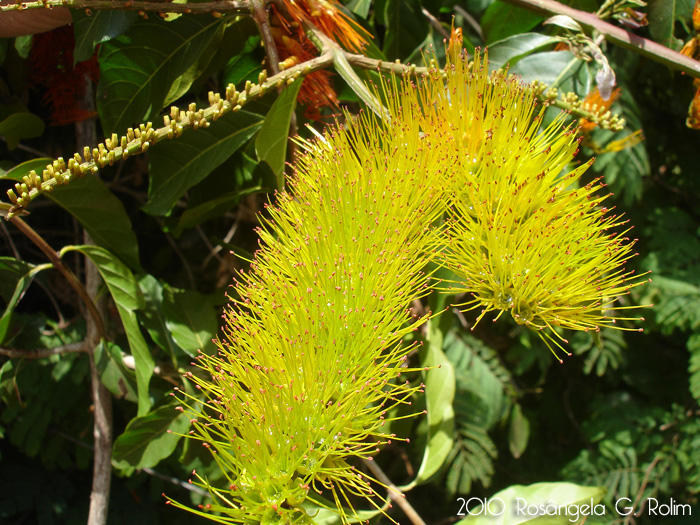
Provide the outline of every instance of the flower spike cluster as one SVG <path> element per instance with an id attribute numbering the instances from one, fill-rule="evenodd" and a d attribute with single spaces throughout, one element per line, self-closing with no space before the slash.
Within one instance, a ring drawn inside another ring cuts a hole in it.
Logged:
<path id="1" fill-rule="evenodd" d="M 184 409 L 192 419 L 191 435 L 211 451 L 227 481 L 217 488 L 196 476 L 192 481 L 210 491 L 212 504 L 197 511 L 222 523 L 314 523 L 303 506 L 309 502 L 325 507 L 330 499 L 346 521 L 353 518 L 357 497 L 366 499 L 378 510 L 385 500 L 372 489 L 373 480 L 355 468 L 351 458 L 370 458 L 380 446 L 396 438 L 384 424 L 392 418 L 388 411 L 398 404 L 410 404 L 410 398 L 423 388 L 414 368 L 407 367 L 407 356 L 416 346 L 403 340 L 427 318 L 414 319 L 409 304 L 429 292 L 430 276 L 424 271 L 434 257 L 432 225 L 444 210 L 444 184 L 449 182 L 456 159 L 435 155 L 443 138 L 420 131 L 419 123 L 396 113 L 391 122 L 381 123 L 371 115 L 362 115 L 347 126 L 330 131 L 317 141 L 300 143 L 306 151 L 297 163 L 295 174 L 288 183 L 289 193 L 281 194 L 260 231 L 261 245 L 249 272 L 240 277 L 225 315 L 227 325 L 216 355 L 200 355 L 196 363 L 206 374 L 189 374 L 203 400 L 178 392 Z"/>
<path id="2" fill-rule="evenodd" d="M 536 330 L 550 349 L 566 341 L 554 328 L 559 327 L 586 331 L 637 318 L 619 317 L 611 311 L 617 298 L 646 281 L 623 267 L 632 256 L 633 241 L 628 240 L 629 228 L 620 232 L 626 223 L 604 206 L 603 184 L 596 180 L 579 188 L 580 179 L 590 163 L 566 171 L 578 150 L 579 139 L 573 129 L 564 127 L 562 116 L 541 130 L 542 111 L 537 112 L 533 90 L 501 71 L 489 76 L 482 70 L 487 67 L 477 60 L 469 67 L 459 60 L 451 64 L 444 89 L 434 81 L 424 95 L 424 102 L 432 101 L 426 115 L 443 129 L 444 135 L 455 137 L 462 162 L 456 195 L 442 240 L 446 248 L 441 254 L 443 263 L 463 279 L 450 290 L 468 293 L 467 309 L 482 308 L 477 323 L 490 311 L 510 313 L 516 322 Z"/>
<path id="3" fill-rule="evenodd" d="M 452 52 L 445 70 L 434 68 L 416 86 L 410 78 L 387 80 L 381 86 L 388 110 L 385 121 L 366 113 L 330 129 L 313 141 L 298 140 L 303 150 L 286 192 L 278 196 L 260 230 L 261 245 L 249 270 L 236 281 L 217 355 L 200 354 L 196 362 L 203 374 L 188 374 L 198 391 L 196 396 L 180 391 L 181 409 L 192 417 L 191 437 L 210 450 L 226 481 L 216 485 L 195 473 L 192 482 L 208 490 L 213 502 L 194 511 L 221 523 L 314 523 L 312 508 L 336 508 L 344 524 L 357 517 L 355 507 L 363 498 L 380 511 L 385 500 L 373 490 L 374 479 L 356 469 L 353 459 L 368 459 L 382 445 L 398 438 L 386 426 L 396 405 L 406 404 L 424 387 L 413 378 L 407 358 L 414 345 L 404 341 L 427 317 L 415 319 L 408 305 L 431 291 L 429 268 L 444 264 L 460 277 L 448 290 L 468 294 L 467 309 L 481 307 L 480 321 L 488 311 L 509 312 L 517 322 L 536 330 L 548 344 L 560 345 L 556 327 L 589 330 L 621 320 L 609 311 L 616 298 L 642 282 L 622 267 L 633 254 L 625 232 L 611 233 L 625 223 L 603 207 L 602 184 L 595 181 L 581 187 L 578 183 L 588 165 L 565 171 L 577 151 L 578 138 L 558 120 L 541 130 L 542 111 L 536 109 L 535 90 L 500 72 L 489 75 L 486 61 L 477 55 L 472 63 Z"/>

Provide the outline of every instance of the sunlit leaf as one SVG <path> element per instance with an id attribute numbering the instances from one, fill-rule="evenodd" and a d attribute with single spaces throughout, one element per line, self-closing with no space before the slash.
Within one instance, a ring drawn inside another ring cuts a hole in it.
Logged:
<path id="1" fill-rule="evenodd" d="M 152 215 L 168 215 L 177 201 L 187 190 L 204 179 L 213 170 L 221 164 L 252 137 L 260 129 L 262 119 L 256 114 L 240 111 L 235 113 L 229 113 L 220 118 L 209 127 L 191 131 L 177 140 L 159 142 L 149 150 L 151 184 L 149 190 L 149 200 L 142 209 Z"/>
<path id="2" fill-rule="evenodd" d="M 71 10 L 75 37 L 74 59 L 75 63 L 89 59 L 93 54 L 96 45 L 105 42 L 122 34 L 129 29 L 138 18 L 138 14 L 134 11 L 104 10 L 96 11 L 89 15 L 82 9 Z"/>
<path id="3" fill-rule="evenodd" d="M 113 463 L 118 468 L 136 468 L 140 469 L 153 467 L 173 453 L 181 436 L 187 429 L 190 424 L 186 414 L 176 410 L 175 405 L 165 405 L 147 414 L 132 419 L 127 426 L 123 434 L 116 439 L 113 450 Z"/>
<path id="4" fill-rule="evenodd" d="M 269 111 L 255 141 L 255 149 L 258 160 L 267 162 L 277 177 L 278 181 L 277 188 L 284 188 L 283 175 L 287 149 L 287 142 L 291 117 L 296 105 L 296 98 L 302 83 L 301 79 L 296 81 L 284 89 Z"/>
<path id="5" fill-rule="evenodd" d="M 144 301 L 135 278 L 132 273 L 121 261 L 108 251 L 98 246 L 84 245 L 80 246 L 66 246 L 60 251 L 61 256 L 71 251 L 79 251 L 89 258 L 94 263 L 107 286 L 114 301 L 123 324 L 135 363 L 138 392 L 139 415 L 145 413 L 150 407 L 149 385 L 155 365 L 149 349 L 140 331 L 136 316 L 134 311 L 142 306 Z"/>
<path id="6" fill-rule="evenodd" d="M 207 15 L 188 15 L 171 22 L 164 21 L 153 18 L 135 23 L 126 33 L 103 44 L 100 50 L 99 59 L 101 76 L 97 91 L 97 108 L 105 135 L 109 136 L 113 132 L 123 134 L 127 129 L 147 120 L 160 111 L 172 84 L 200 57 L 218 30 L 221 20 Z"/>

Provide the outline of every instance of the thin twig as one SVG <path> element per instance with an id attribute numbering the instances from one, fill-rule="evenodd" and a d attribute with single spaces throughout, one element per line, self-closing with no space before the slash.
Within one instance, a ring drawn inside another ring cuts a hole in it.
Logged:
<path id="1" fill-rule="evenodd" d="M 2 225 L 2 229 L 5 236 L 6 237 L 15 258 L 16 259 L 21 260 L 19 253 L 15 245 L 11 235 L 3 220 L 0 224 Z"/>
<path id="2" fill-rule="evenodd" d="M 94 321 L 101 338 L 106 338 L 106 333 L 104 324 L 93 301 L 80 281 L 70 269 L 64 265 L 58 255 L 42 237 L 19 217 L 15 216 L 9 219 L 18 229 L 44 253 L 54 266 L 58 270 L 63 274 L 67 282 L 76 292 L 85 305 L 90 315 Z"/>
<path id="3" fill-rule="evenodd" d="M 463 8 L 458 5 L 454 5 L 454 11 L 465 19 L 465 20 L 469 25 L 475 32 L 479 38 L 480 38 L 483 42 L 484 38 L 481 26 L 475 18 Z"/>
<path id="4" fill-rule="evenodd" d="M 93 318 L 87 315 L 86 321 L 87 325 L 86 342 L 89 357 L 92 401 L 94 418 L 93 433 L 94 444 L 93 475 L 87 525 L 106 525 L 110 501 L 112 448 L 113 437 L 112 428 L 112 397 L 101 380 L 95 361 L 94 350 L 104 338 L 104 333 L 99 330 Z M 100 299 L 98 295 L 102 280 L 98 269 L 89 258 L 85 258 L 85 288 L 97 310 L 100 319 L 104 317 L 106 312 L 106 302 L 104 296 Z M 94 117 L 75 124 L 76 140 L 77 144 L 92 144 L 97 142 L 97 132 Z M 85 85 L 84 93 L 80 105 L 81 109 L 92 113 L 95 109 L 93 82 L 85 75 L 83 81 Z M 87 245 L 95 245 L 88 232 L 83 230 L 82 241 Z"/>
<path id="5" fill-rule="evenodd" d="M 48 349 L 26 350 L 11 348 L 0 348 L 0 355 L 13 358 L 39 359 L 61 354 L 84 352 L 88 350 L 85 342 L 79 342 L 63 345 Z"/>
<path id="6" fill-rule="evenodd" d="M 506 0 L 510 3 L 536 11 L 552 14 L 565 15 L 571 17 L 588 30 L 594 30 L 604 35 L 605 39 L 620 46 L 634 51 L 650 59 L 687 74 L 695 78 L 700 78 L 700 62 L 692 59 L 655 42 L 644 38 L 600 19 L 595 14 L 577 10 L 552 0 Z"/>
<path id="7" fill-rule="evenodd" d="M 634 515 L 638 517 L 641 516 L 646 504 L 646 500 L 642 500 L 643 493 L 647 486 L 649 479 L 654 468 L 659 461 L 660 461 L 661 457 L 657 455 L 654 458 L 651 464 L 647 467 L 643 481 L 635 498 L 633 503 L 633 507 L 641 502 L 640 510 Z"/>
<path id="8" fill-rule="evenodd" d="M 150 468 L 143 468 L 142 471 L 152 476 L 163 480 L 200 495 L 209 497 L 209 493 L 203 489 L 190 483 L 157 472 Z"/>
<path id="9" fill-rule="evenodd" d="M 251 0 L 251 7 L 250 5 L 251 16 L 258 27 L 266 54 L 269 68 L 271 73 L 275 75 L 279 73 L 279 57 L 275 43 L 272 35 L 270 29 L 268 12 L 266 4 L 263 0 Z"/>
<path id="10" fill-rule="evenodd" d="M 262 39 L 266 54 L 267 60 L 271 72 L 274 76 L 280 72 L 279 66 L 280 60 L 276 45 L 270 29 L 268 9 L 264 0 L 251 0 L 251 16 L 257 25 Z M 289 137 L 294 136 L 297 132 L 297 124 L 296 113 L 292 111 L 290 118 Z M 294 158 L 295 152 L 295 144 L 292 140 L 288 140 L 288 158 Z M 283 89 L 281 85 L 278 89 L 279 94 Z M 280 180 L 283 185 L 284 182 L 284 176 Z M 282 186 L 279 190 L 284 190 Z"/>
<path id="11" fill-rule="evenodd" d="M 376 463 L 373 459 L 365 459 L 364 464 L 368 467 L 381 483 L 388 488 L 389 497 L 399 506 L 414 525 L 427 525 L 424 521 L 407 500 L 405 494 L 400 491 L 386 475 Z"/>
<path id="12" fill-rule="evenodd" d="M 437 18 L 430 13 L 424 6 L 421 10 L 423 15 L 428 19 L 430 23 L 445 39 L 449 39 L 450 35 L 445 29 Z"/>
<path id="13" fill-rule="evenodd" d="M 13 3 L 0 6 L 0 12 L 7 11 L 21 11 L 29 9 L 50 9 L 56 7 L 67 7 L 73 9 L 114 10 L 151 11 L 161 13 L 215 13 L 220 14 L 225 13 L 244 14 L 250 12 L 250 2 L 246 0 L 224 0 L 196 3 L 180 3 L 132 0 L 36 0 L 36 1 Z"/>

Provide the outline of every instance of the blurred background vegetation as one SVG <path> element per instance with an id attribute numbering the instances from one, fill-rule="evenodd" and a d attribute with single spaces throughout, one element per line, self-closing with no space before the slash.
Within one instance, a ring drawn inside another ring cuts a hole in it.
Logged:
<path id="1" fill-rule="evenodd" d="M 432 46 L 439 60 L 454 28 L 461 29 L 466 50 L 488 46 L 493 68 L 509 64 L 511 72 L 583 98 L 593 93 L 603 63 L 587 43 L 598 44 L 621 89 L 611 108 L 628 122 L 620 133 L 585 125 L 579 161 L 598 157 L 587 177 L 602 177 L 614 195 L 607 203 L 628 218 L 639 255 L 629 265 L 638 272 L 652 271 L 652 283 L 637 289 L 630 301 L 646 305 L 644 332 L 603 329 L 599 334 L 566 334 L 572 356 L 559 363 L 536 335 L 511 321 L 481 324 L 471 332 L 476 315 L 449 311 L 439 320 L 445 354 L 455 371 L 454 421 L 450 453 L 408 498 L 428 524 L 457 522 L 458 497 L 487 497 L 511 485 L 560 480 L 607 488 L 607 505 L 624 496 L 637 503 L 648 497 L 691 504 L 695 517 L 625 518 L 610 512 L 602 523 L 696 523 L 700 512 L 700 212 L 699 141 L 693 78 L 636 52 L 611 45 L 598 32 L 546 22 L 549 15 L 499 0 L 350 0 L 344 10 L 371 37 L 361 53 L 374 59 L 423 65 L 422 51 Z M 114 443 L 108 524 L 200 523 L 200 519 L 165 506 L 162 493 L 197 505 L 204 499 L 185 482 L 193 468 L 215 477 L 210 459 L 165 429 L 186 430 L 187 422 L 177 418 L 168 395 L 198 349 L 211 352 L 228 284 L 256 248 L 257 215 L 278 188 L 285 159 L 291 160 L 294 148 L 285 146 L 289 129 L 309 137 L 308 125 L 320 131 L 343 106 L 358 112 L 363 93 L 353 79 L 377 79 L 372 67 L 344 70 L 338 64 L 309 76 L 299 92 L 280 96 L 274 89 L 206 128 L 187 131 L 177 140 L 158 142 L 144 155 L 134 155 L 33 201 L 24 219 L 54 250 L 86 243 L 85 231 L 97 247 L 62 252 L 63 264 L 88 283 L 85 255 L 97 264 L 107 284 L 94 292 L 110 340 L 94 348 L 95 367 L 111 398 Z M 208 107 L 208 91 L 223 93 L 229 83 L 244 91 L 246 81 L 257 83 L 269 63 L 255 19 L 236 13 L 161 15 L 156 11 L 72 9 L 72 23 L 47 32 L 0 39 L 0 185 L 4 192 L 31 169 L 38 169 L 144 121 L 159 123 L 170 105 Z M 0 355 L 0 523 L 86 523 L 92 482 L 94 406 L 89 356 L 84 350 L 90 324 L 79 299 L 62 274 L 47 267 L 47 257 L 12 223 L 2 221 L 0 235 Z M 692 57 L 697 45 L 691 0 L 624 1 L 572 0 L 566 4 Z M 414 419 L 399 430 L 413 442 L 388 446 L 376 459 L 395 485 L 410 484 L 420 467 L 429 434 L 425 420 Z M 318 55 L 312 43 L 287 32 L 274 8 L 268 25 L 280 60 L 290 67 Z M 394 519 L 406 521 L 395 507 Z"/>

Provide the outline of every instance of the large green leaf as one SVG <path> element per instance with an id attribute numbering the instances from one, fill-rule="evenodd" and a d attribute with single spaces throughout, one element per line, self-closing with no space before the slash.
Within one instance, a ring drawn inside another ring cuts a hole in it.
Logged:
<path id="1" fill-rule="evenodd" d="M 112 461 L 115 466 L 122 469 L 135 468 L 151 468 L 173 453 L 181 436 L 188 429 L 189 423 L 187 415 L 180 411 L 176 410 L 175 405 L 165 405 L 145 415 L 134 418 L 128 424 L 124 433 L 117 438 L 114 444 Z"/>
<path id="2" fill-rule="evenodd" d="M 447 358 L 443 351 L 444 333 L 450 321 L 450 316 L 442 315 L 429 321 L 428 326 L 426 350 L 421 354 L 421 366 L 432 367 L 424 375 L 428 430 L 428 438 L 419 470 L 414 480 L 405 489 L 407 490 L 418 484 L 426 481 L 438 471 L 447 458 L 453 446 L 454 422 L 454 413 L 453 404 L 455 392 L 455 374 L 453 365 Z M 430 298 L 432 311 L 439 312 L 447 306 L 449 295 L 433 293 Z"/>
<path id="3" fill-rule="evenodd" d="M 185 72 L 180 75 L 174 80 L 164 101 L 164 106 L 168 106 L 187 93 L 195 82 L 203 76 L 210 77 L 214 72 L 211 68 L 213 62 L 217 54 L 217 50 L 222 46 L 222 41 L 226 28 L 224 25 L 220 25 L 214 36 L 209 42 L 207 47 Z"/>
<path id="4" fill-rule="evenodd" d="M 105 42 L 122 34 L 130 28 L 139 18 L 137 13 L 133 11 L 102 10 L 87 14 L 86 10 L 76 9 L 71 11 L 75 36 L 74 61 L 76 63 L 89 59 L 93 54 L 96 45 Z"/>
<path id="5" fill-rule="evenodd" d="M 181 351 L 173 340 L 166 323 L 166 319 L 163 309 L 163 290 L 164 286 L 153 275 L 145 275 L 139 279 L 139 286 L 144 297 L 145 304 L 139 316 L 140 323 L 145 327 L 156 344 L 170 355 L 174 357 L 178 351 Z"/>
<path id="6" fill-rule="evenodd" d="M 6 307 L 0 318 L 0 343 L 2 343 L 6 338 L 11 319 L 12 313 L 27 289 L 36 273 L 51 266 L 51 265 L 36 266 L 16 259 L 12 257 L 0 257 L 0 294 L 6 303 Z"/>
<path id="7" fill-rule="evenodd" d="M 406 61 L 424 42 L 429 30 L 429 26 L 426 18 L 422 12 L 421 2 L 417 0 L 388 0 L 385 5 L 384 16 L 387 27 L 382 50 L 387 59 L 392 60 L 398 59 Z"/>
<path id="8" fill-rule="evenodd" d="M 497 42 L 489 46 L 488 51 L 489 69 L 492 71 L 508 65 L 512 67 L 521 59 L 538 50 L 556 43 L 558 39 L 537 33 L 525 33 L 511 36 Z"/>
<path id="9" fill-rule="evenodd" d="M 14 149 L 18 144 L 21 139 L 38 137 L 43 134 L 45 127 L 44 123 L 41 118 L 29 112 L 18 112 L 10 115 L 0 122 L 0 135 L 3 135 L 7 144 L 9 149 Z"/>
<path id="10" fill-rule="evenodd" d="M 525 417 L 519 404 L 515 404 L 513 407 L 510 419 L 508 438 L 509 447 L 512 454 L 516 459 L 522 455 L 528 444 L 530 428 L 529 420 Z"/>
<path id="11" fill-rule="evenodd" d="M 155 215 L 164 215 L 169 214 L 176 202 L 188 189 L 204 179 L 209 173 L 221 164 L 256 133 L 261 126 L 261 116 L 243 111 L 229 113 L 220 118 L 207 128 L 201 128 L 189 132 L 175 141 L 165 141 L 155 144 L 149 151 L 151 182 L 149 190 L 149 200 L 143 208 L 145 212 Z"/>
<path id="12" fill-rule="evenodd" d="M 99 374 L 101 381 L 110 392 L 118 399 L 123 398 L 131 402 L 137 402 L 137 385 L 134 371 L 128 368 L 123 361 L 122 351 L 120 347 L 110 342 L 101 341 L 95 349 L 94 354 L 95 364 Z"/>
<path id="13" fill-rule="evenodd" d="M 367 18 L 371 4 L 371 0 L 351 0 L 345 7 L 362 18 Z"/>
<path id="14" fill-rule="evenodd" d="M 260 43 L 261 39 L 259 35 L 252 35 L 247 38 L 240 52 L 231 57 L 227 63 L 223 72 L 223 81 L 224 85 L 233 84 L 237 85 L 243 83 L 247 80 L 253 81 L 257 81 L 259 74 L 264 68 L 259 57 L 256 56 L 255 51 L 260 48 Z"/>
<path id="15" fill-rule="evenodd" d="M 274 172 L 278 179 L 278 188 L 284 188 L 283 176 L 291 116 L 296 106 L 296 98 L 302 83 L 301 78 L 283 90 L 269 111 L 255 142 L 255 149 L 258 160 L 267 162 Z"/>
<path id="16" fill-rule="evenodd" d="M 220 216 L 224 212 L 230 209 L 242 198 L 251 194 L 267 191 L 266 189 L 258 186 L 224 194 L 216 198 L 212 199 L 192 208 L 186 210 L 180 217 L 177 225 L 175 229 L 172 233 L 176 238 L 180 236 L 185 229 L 194 227 L 211 218 Z"/>
<path id="17" fill-rule="evenodd" d="M 208 15 L 185 15 L 172 22 L 165 22 L 154 17 L 136 23 L 124 34 L 103 44 L 99 54 L 101 76 L 97 91 L 97 107 L 105 135 L 109 135 L 113 132 L 122 133 L 129 127 L 147 120 L 160 111 L 173 83 L 198 60 L 216 34 L 222 21 Z"/>
<path id="18" fill-rule="evenodd" d="M 140 270 L 138 243 L 132 224 L 121 201 L 106 187 L 98 177 L 87 175 L 81 178 L 72 179 L 69 184 L 56 186 L 53 191 L 44 194 L 76 218 L 90 235 L 93 242 L 115 254 L 133 269 Z M 40 158 L 22 163 L 0 177 L 19 181 L 33 169 L 40 174 L 45 167 L 53 161 L 49 158 Z"/>
<path id="19" fill-rule="evenodd" d="M 225 302 L 221 294 L 204 295 L 192 290 L 178 290 L 165 285 L 163 292 L 163 312 L 166 318 L 166 325 L 177 345 L 191 356 L 195 356 L 198 350 L 208 353 L 213 353 L 215 346 L 212 340 L 218 329 L 218 322 L 219 312 L 217 306 Z"/>
<path id="20" fill-rule="evenodd" d="M 549 51 L 531 54 L 519 60 L 510 72 L 521 76 L 523 81 L 528 83 L 534 80 L 538 80 L 552 87 L 556 87 L 562 92 L 574 92 L 582 96 L 588 93 L 593 88 L 594 76 L 591 72 L 589 65 L 582 60 L 577 58 L 570 51 Z"/>
<path id="21" fill-rule="evenodd" d="M 543 15 L 534 12 L 523 7 L 510 4 L 502 0 L 495 0 L 487 9 L 482 18 L 482 29 L 487 45 L 504 39 L 510 36 L 528 32 L 545 19 Z"/>
<path id="22" fill-rule="evenodd" d="M 130 270 L 113 254 L 101 247 L 88 245 L 66 246 L 59 252 L 61 257 L 66 253 L 72 251 L 78 251 L 86 256 L 94 263 L 107 286 L 114 301 L 123 324 L 135 363 L 138 394 L 138 410 L 140 415 L 146 413 L 151 405 L 149 393 L 149 384 L 155 367 L 150 351 L 140 330 L 134 311 L 144 306 L 144 300 L 134 276 Z"/>
<path id="23" fill-rule="evenodd" d="M 561 525 L 578 523 L 587 516 L 606 515 L 606 507 L 600 503 L 606 492 L 605 487 L 591 487 L 562 482 L 557 483 L 538 483 L 527 486 L 521 485 L 513 485 L 486 499 L 486 510 L 481 506 L 468 506 L 469 501 L 459 497 L 458 501 L 463 505 L 458 514 L 468 516 L 456 525 L 517 525 L 521 524 L 536 525 Z"/>
<path id="24" fill-rule="evenodd" d="M 692 15 L 695 0 L 650 0 L 648 8 L 649 30 L 652 38 L 661 44 L 675 50 L 679 50 L 682 46 L 683 42 L 674 36 L 675 24 L 677 20 L 688 21 Z"/>

